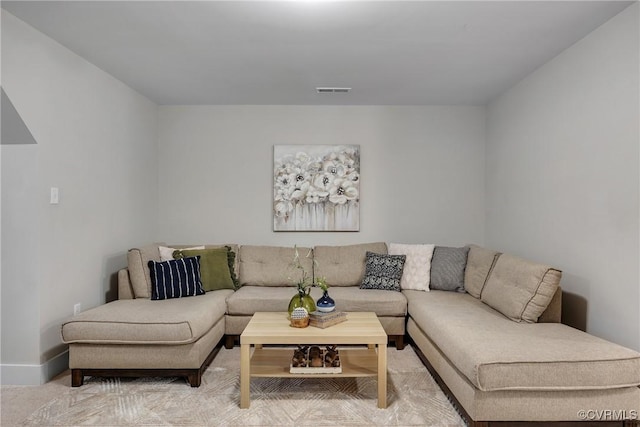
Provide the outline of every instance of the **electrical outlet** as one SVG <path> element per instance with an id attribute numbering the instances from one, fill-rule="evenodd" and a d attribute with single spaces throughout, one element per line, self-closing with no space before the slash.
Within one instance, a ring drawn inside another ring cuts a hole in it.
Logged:
<path id="1" fill-rule="evenodd" d="M 75 316 L 81 312 L 81 303 L 76 303 L 73 307 L 73 312 Z"/>

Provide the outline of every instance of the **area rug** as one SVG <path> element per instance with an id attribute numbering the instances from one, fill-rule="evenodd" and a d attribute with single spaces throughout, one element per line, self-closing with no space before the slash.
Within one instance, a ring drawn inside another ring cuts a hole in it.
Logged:
<path id="1" fill-rule="evenodd" d="M 411 348 L 407 346 L 403 351 L 388 348 L 388 409 L 377 409 L 377 391 L 375 378 L 304 378 L 300 379 L 252 378 L 251 383 L 251 404 L 249 409 L 239 409 L 239 348 L 221 350 L 203 376 L 200 388 L 191 388 L 182 378 L 166 378 L 114 379 L 86 378 L 84 387 L 70 388 L 70 376 L 67 372 L 44 386 L 56 391 L 52 398 L 23 419 L 15 421 L 18 426 L 168 426 L 372 426 L 465 426 L 462 420 Z M 3 412 L 11 409 L 6 406 L 28 396 L 11 398 L 11 393 L 24 392 L 20 387 L 3 387 Z"/>

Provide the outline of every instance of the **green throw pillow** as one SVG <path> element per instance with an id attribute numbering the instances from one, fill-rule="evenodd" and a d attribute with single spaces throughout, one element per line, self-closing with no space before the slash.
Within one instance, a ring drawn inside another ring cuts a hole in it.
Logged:
<path id="1" fill-rule="evenodd" d="M 185 257 L 189 257 L 200 256 L 200 271 L 202 286 L 205 291 L 210 291 L 224 289 L 235 289 L 234 283 L 230 274 L 228 248 L 217 248 L 213 249 L 189 250 L 178 250 L 174 251 L 173 255 L 176 260 Z"/>

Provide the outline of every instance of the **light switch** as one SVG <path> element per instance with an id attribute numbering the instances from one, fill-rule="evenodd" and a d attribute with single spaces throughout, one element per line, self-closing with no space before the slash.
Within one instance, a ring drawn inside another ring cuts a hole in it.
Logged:
<path id="1" fill-rule="evenodd" d="M 59 188 L 55 187 L 51 187 L 50 196 L 50 204 L 58 204 L 59 202 Z"/>

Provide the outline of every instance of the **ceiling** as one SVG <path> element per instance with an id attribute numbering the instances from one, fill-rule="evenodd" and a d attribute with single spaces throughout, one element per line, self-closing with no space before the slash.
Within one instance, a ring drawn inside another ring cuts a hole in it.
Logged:
<path id="1" fill-rule="evenodd" d="M 615 1 L 264 1 L 2 1 L 2 8 L 49 36 L 157 103 L 165 105 L 197 104 L 390 105 L 484 105 L 632 3 Z M 353 88 L 349 94 L 317 94 L 317 86 Z"/>

